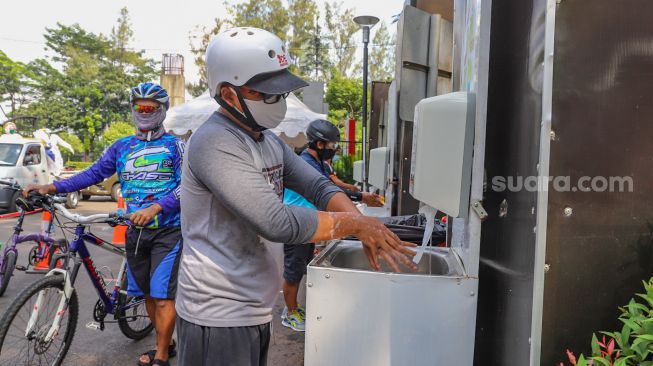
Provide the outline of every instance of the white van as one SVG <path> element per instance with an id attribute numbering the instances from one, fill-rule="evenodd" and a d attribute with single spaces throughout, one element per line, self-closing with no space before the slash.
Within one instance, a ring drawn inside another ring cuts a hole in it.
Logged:
<path id="1" fill-rule="evenodd" d="M 47 159 L 44 146 L 37 139 L 25 138 L 19 135 L 13 134 L 5 134 L 0 137 L 0 179 L 12 181 L 18 183 L 22 188 L 31 183 L 42 184 L 47 184 L 52 182 L 53 178 L 50 173 L 47 166 Z M 0 187 L 0 208 L 12 212 L 16 211 L 15 200 L 19 193 L 12 190 Z M 79 197 L 79 192 L 74 192 L 68 196 L 67 206 L 73 208 L 77 205 Z"/>

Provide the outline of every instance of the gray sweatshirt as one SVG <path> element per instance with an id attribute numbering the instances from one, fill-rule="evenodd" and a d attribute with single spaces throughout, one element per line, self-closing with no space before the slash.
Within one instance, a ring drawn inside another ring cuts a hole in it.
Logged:
<path id="1" fill-rule="evenodd" d="M 179 270 L 176 308 L 179 316 L 188 321 L 199 325 L 215 327 L 231 327 L 260 325 L 271 321 L 274 303 L 281 287 L 280 262 L 275 260 L 275 256 L 281 256 L 283 243 L 308 243 L 317 229 L 317 212 L 307 208 L 283 205 L 282 200 L 284 186 L 294 190 L 311 201 L 320 209 L 325 209 L 329 200 L 339 189 L 305 162 L 271 132 L 265 130 L 263 140 L 257 142 L 217 111 L 191 136 L 183 164 L 181 190 L 181 221 L 184 244 Z"/>

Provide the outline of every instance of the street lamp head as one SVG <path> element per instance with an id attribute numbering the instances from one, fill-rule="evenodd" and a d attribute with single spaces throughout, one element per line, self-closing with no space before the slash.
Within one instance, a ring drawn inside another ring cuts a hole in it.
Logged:
<path id="1" fill-rule="evenodd" d="M 374 16 L 358 16 L 353 19 L 353 21 L 362 27 L 372 27 L 379 22 L 379 18 L 378 18 Z"/>

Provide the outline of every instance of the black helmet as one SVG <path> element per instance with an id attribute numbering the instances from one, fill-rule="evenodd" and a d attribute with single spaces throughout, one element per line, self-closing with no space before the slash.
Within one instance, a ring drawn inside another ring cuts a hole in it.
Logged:
<path id="1" fill-rule="evenodd" d="M 336 142 L 340 141 L 340 133 L 338 128 L 330 122 L 322 119 L 317 119 L 319 120 L 315 120 L 309 124 L 306 134 L 309 142 L 314 143 L 318 141 L 329 142 Z"/>

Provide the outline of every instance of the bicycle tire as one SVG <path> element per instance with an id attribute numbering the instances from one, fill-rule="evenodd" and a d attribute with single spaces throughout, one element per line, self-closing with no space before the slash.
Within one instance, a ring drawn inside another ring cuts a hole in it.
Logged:
<path id="1" fill-rule="evenodd" d="M 34 244 L 31 248 L 28 254 L 28 265 L 30 266 L 34 266 L 37 264 L 38 260 L 37 258 L 39 251 L 40 248 L 38 244 Z"/>
<path id="2" fill-rule="evenodd" d="M 6 338 L 11 325 L 21 310 L 31 298 L 38 295 L 40 291 L 50 288 L 62 291 L 64 284 L 64 280 L 62 276 L 46 276 L 33 283 L 22 291 L 12 302 L 0 321 L 0 357 L 5 352 L 13 349 L 7 344 L 8 349 L 4 350 Z M 67 313 L 68 319 L 64 333 L 61 328 L 55 338 L 64 337 L 59 350 L 52 360 L 51 365 L 56 366 L 61 365 L 70 347 L 75 333 L 78 316 L 79 306 L 76 292 L 74 289 L 69 300 Z M 13 359 L 7 364 L 16 364 L 21 361 Z M 35 347 L 29 344 L 28 349 Z M 0 358 L 0 365 L 2 364 L 2 358 Z M 47 346 L 49 350 L 51 344 Z"/>
<path id="3" fill-rule="evenodd" d="M 4 259 L 5 267 L 3 271 L 2 276 L 0 279 L 0 296 L 2 296 L 8 286 L 10 280 L 13 274 L 15 267 L 17 256 L 16 252 L 9 251 Z"/>
<path id="4" fill-rule="evenodd" d="M 121 309 L 116 312 L 116 316 L 118 320 L 118 324 L 121 331 L 127 338 L 134 340 L 141 340 L 151 333 L 154 327 L 150 320 L 149 324 L 141 329 L 136 329 L 132 326 L 134 322 L 129 320 L 129 316 Z M 121 293 L 119 296 L 119 300 L 117 303 L 119 307 L 132 301 L 134 297 Z M 127 280 L 125 275 L 121 282 L 121 289 L 127 289 Z M 146 306 L 144 302 L 142 306 Z M 147 314 L 146 310 L 144 314 Z"/>

